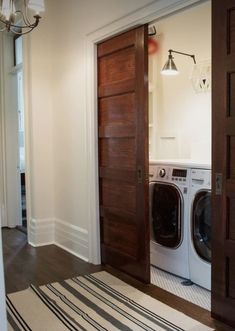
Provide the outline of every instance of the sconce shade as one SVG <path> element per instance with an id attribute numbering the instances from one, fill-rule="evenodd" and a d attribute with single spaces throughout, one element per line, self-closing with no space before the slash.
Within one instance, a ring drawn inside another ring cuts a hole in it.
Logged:
<path id="1" fill-rule="evenodd" d="M 38 14 L 38 13 L 43 12 L 45 11 L 45 7 L 44 0 L 29 0 L 28 4 L 28 8 L 34 11 Z"/>
<path id="2" fill-rule="evenodd" d="M 161 72 L 162 75 L 175 75 L 179 74 L 179 72 L 176 66 L 174 61 L 173 60 L 173 56 L 170 54 L 168 57 L 168 59 L 163 68 Z"/>

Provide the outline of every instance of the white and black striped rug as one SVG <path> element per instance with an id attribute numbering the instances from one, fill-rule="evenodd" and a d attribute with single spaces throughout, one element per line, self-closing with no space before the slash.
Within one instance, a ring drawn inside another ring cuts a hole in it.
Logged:
<path id="1" fill-rule="evenodd" d="M 91 331 L 95 330 L 104 331 L 120 330 L 127 331 L 133 330 L 158 331 L 208 331 L 213 330 L 206 326 L 167 306 L 136 289 L 132 287 L 106 272 L 100 272 L 94 274 L 67 280 L 59 283 L 55 283 L 38 287 L 32 286 L 27 290 L 8 295 L 7 298 L 8 330 L 44 331 L 85 330 Z"/>

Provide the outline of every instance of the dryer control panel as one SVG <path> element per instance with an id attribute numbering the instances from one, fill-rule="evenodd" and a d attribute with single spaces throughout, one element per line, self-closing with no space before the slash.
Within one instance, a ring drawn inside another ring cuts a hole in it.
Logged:
<path id="1" fill-rule="evenodd" d="M 203 186 L 201 187 L 206 188 L 210 189 L 211 187 L 211 172 L 210 170 L 202 169 L 192 169 L 191 172 L 191 183 L 192 187 L 198 187 Z"/>

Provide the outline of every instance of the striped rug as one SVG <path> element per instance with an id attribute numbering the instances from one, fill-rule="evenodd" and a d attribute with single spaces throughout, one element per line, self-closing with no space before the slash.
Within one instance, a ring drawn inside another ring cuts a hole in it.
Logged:
<path id="1" fill-rule="evenodd" d="M 27 290 L 8 295 L 7 298 L 8 330 L 45 331 L 87 330 L 112 331 L 120 330 L 127 331 L 133 330 L 158 331 L 208 331 L 213 330 L 206 326 L 167 306 L 125 283 L 106 272 L 101 272 L 93 274 L 75 278 L 60 282 L 38 287 L 32 285 Z"/>

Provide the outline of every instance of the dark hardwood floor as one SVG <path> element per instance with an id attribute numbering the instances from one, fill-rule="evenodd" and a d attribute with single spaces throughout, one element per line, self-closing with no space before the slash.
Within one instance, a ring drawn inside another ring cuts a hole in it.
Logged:
<path id="1" fill-rule="evenodd" d="M 163 290 L 153 285 L 146 285 L 136 280 L 129 276 L 110 267 L 96 266 L 85 262 L 61 249 L 54 245 L 35 248 L 28 244 L 26 235 L 22 232 L 14 229 L 3 229 L 3 247 L 5 274 L 6 289 L 7 293 L 11 293 L 25 289 L 31 284 L 40 285 L 52 282 L 59 281 L 80 275 L 96 272 L 102 270 L 106 270 L 131 285 L 175 309 L 182 312 L 191 317 L 213 328 L 217 331 L 233 331 L 235 330 L 221 323 L 217 322 L 210 317 L 210 312 L 203 309 L 170 293 Z"/>
<path id="2" fill-rule="evenodd" d="M 52 245 L 35 248 L 31 246 L 27 243 L 27 236 L 21 231 L 13 229 L 3 229 L 3 252 L 4 258 L 5 280 L 7 294 L 25 289 L 31 284 L 39 285 L 46 284 L 51 282 L 60 281 L 79 275 L 87 274 L 101 270 L 101 266 L 95 266 L 85 262 L 56 246 Z"/>

